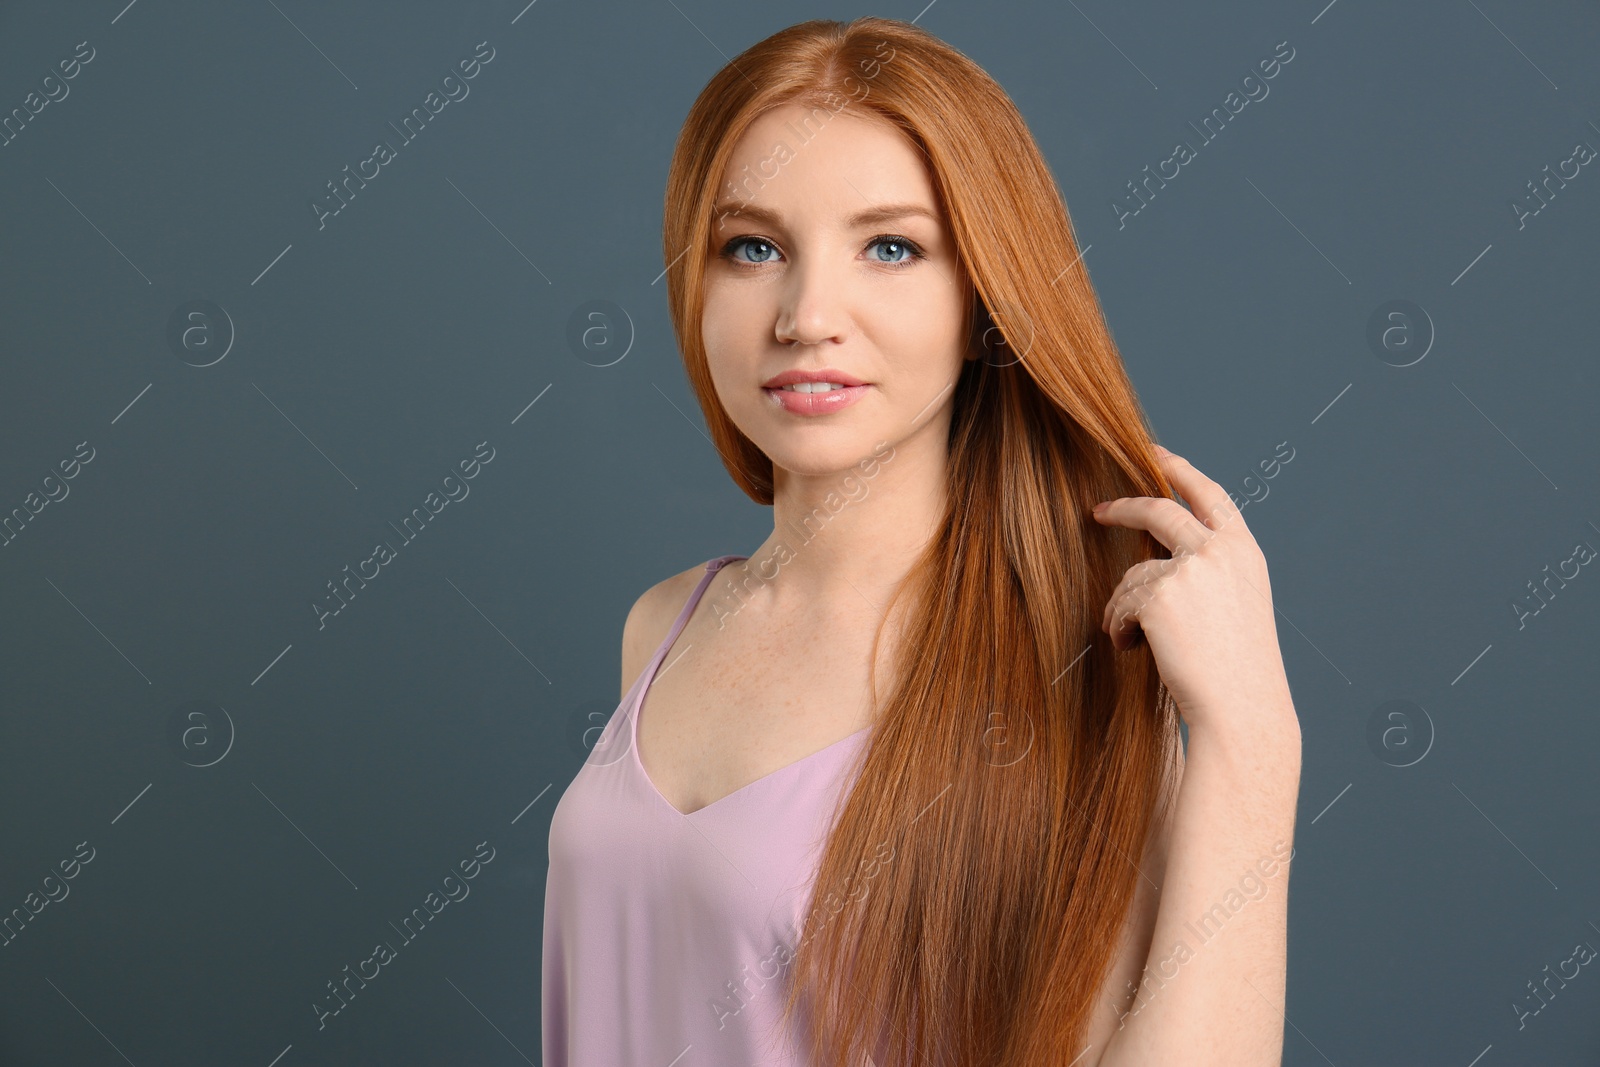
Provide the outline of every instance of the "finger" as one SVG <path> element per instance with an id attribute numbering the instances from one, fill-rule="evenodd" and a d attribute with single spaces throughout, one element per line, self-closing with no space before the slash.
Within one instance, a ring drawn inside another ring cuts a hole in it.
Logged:
<path id="1" fill-rule="evenodd" d="M 1115 651 L 1122 651 L 1136 644 L 1142 631 L 1140 613 L 1144 604 L 1135 596 L 1113 606 L 1110 617 L 1105 627 Z"/>
<path id="2" fill-rule="evenodd" d="M 1129 608 L 1130 596 L 1137 591 L 1142 591 L 1142 596 L 1148 596 L 1159 574 L 1153 573 L 1148 565 L 1153 561 L 1147 560 L 1128 569 L 1105 603 L 1100 626 L 1103 632 L 1110 634 L 1113 620 L 1116 614 Z"/>
<path id="3" fill-rule="evenodd" d="M 1196 518 L 1210 530 L 1217 531 L 1235 522 L 1242 522 L 1242 515 L 1226 491 L 1214 481 L 1202 473 L 1185 458 L 1158 445 L 1157 450 L 1164 471 L 1179 493 L 1189 504 Z"/>
<path id="4" fill-rule="evenodd" d="M 1094 511 L 1094 517 L 1103 524 L 1145 530 L 1175 554 L 1192 552 L 1215 535 L 1183 506 L 1171 498 L 1141 497 L 1121 497 Z"/>
<path id="5" fill-rule="evenodd" d="M 1101 629 L 1112 637 L 1114 648 L 1121 649 L 1136 642 L 1138 630 L 1142 629 L 1142 614 L 1161 586 L 1177 565 L 1177 561 L 1170 559 L 1151 559 L 1131 567 L 1110 597 L 1103 611 Z"/>

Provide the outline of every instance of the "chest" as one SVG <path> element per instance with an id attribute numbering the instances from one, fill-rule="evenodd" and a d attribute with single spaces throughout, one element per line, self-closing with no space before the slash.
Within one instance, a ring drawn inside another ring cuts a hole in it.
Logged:
<path id="1" fill-rule="evenodd" d="M 655 789 L 677 810 L 686 815 L 834 746 L 872 724 L 875 704 L 869 686 L 869 651 L 873 632 L 849 628 L 830 633 L 788 631 L 768 635 L 698 624 L 698 617 L 681 633 L 643 693 L 636 724 L 638 758 Z M 878 661 L 879 694 L 885 690 L 887 649 Z"/>

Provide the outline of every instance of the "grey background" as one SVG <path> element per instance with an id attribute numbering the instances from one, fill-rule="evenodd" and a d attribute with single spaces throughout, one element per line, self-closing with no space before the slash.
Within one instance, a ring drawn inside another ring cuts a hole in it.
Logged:
<path id="1" fill-rule="evenodd" d="M 538 1063 L 540 939 L 549 814 L 618 697 L 620 626 L 635 596 L 670 572 L 760 543 L 771 519 L 732 485 L 704 434 L 666 318 L 659 222 L 669 149 L 694 95 L 729 55 L 805 17 L 913 16 L 987 68 L 1020 105 L 1060 180 L 1110 323 L 1161 440 L 1233 491 L 1268 559 L 1305 749 L 1291 916 L 1286 1065 L 1600 1063 L 1600 977 L 1590 965 L 1519 1028 L 1516 1005 L 1581 942 L 1600 947 L 1595 659 L 1600 580 L 1590 565 L 1520 627 L 1513 603 L 1584 542 L 1597 548 L 1594 317 L 1600 178 L 1590 163 L 1521 228 L 1510 204 L 1582 142 L 1600 147 L 1596 6 L 1576 3 L 988 4 L 943 0 L 930 8 L 716 3 L 182 4 L 178 2 L 0 6 L 0 114 L 10 114 L 85 39 L 96 55 L 0 154 L 0 514 L 11 514 L 85 441 L 95 456 L 0 552 L 1 915 L 21 907 L 82 841 L 95 855 L 0 953 L 0 1060 L 7 1064 Z M 311 1005 L 483 841 L 494 860 L 323 1030 Z M 485 441 L 495 458 L 321 630 L 317 600 Z M 485 40 L 496 55 L 410 145 L 390 128 Z M 1282 40 L 1296 55 L 1209 145 L 1191 130 Z M 384 139 L 397 157 L 321 230 L 309 204 Z M 1120 229 L 1112 203 L 1183 138 L 1198 156 Z M 1409 348 L 1369 345 L 1369 321 L 1392 299 L 1420 305 Z M 185 347 L 168 329 L 196 300 L 215 305 Z M 1266 480 L 1257 468 L 1285 441 L 1295 454 Z M 604 323 L 587 348 L 568 338 L 586 320 Z"/>

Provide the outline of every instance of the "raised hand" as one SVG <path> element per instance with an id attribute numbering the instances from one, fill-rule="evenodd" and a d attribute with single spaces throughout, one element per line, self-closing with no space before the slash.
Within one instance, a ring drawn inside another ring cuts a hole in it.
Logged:
<path id="1" fill-rule="evenodd" d="M 1228 493 L 1182 457 L 1156 445 L 1168 478 L 1195 511 L 1169 498 L 1123 497 L 1097 505 L 1093 515 L 1102 523 L 1147 531 L 1172 552 L 1172 558 L 1147 560 L 1129 569 L 1105 606 L 1103 626 L 1119 652 L 1137 644 L 1141 630 L 1152 650 L 1161 676 L 1189 728 L 1229 734 L 1250 734 L 1296 721 L 1280 651 L 1265 558 Z"/>

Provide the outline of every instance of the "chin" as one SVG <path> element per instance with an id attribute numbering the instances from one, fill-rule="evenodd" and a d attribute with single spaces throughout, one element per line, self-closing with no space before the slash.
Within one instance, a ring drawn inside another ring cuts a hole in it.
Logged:
<path id="1" fill-rule="evenodd" d="M 756 443 L 772 461 L 775 468 L 800 477 L 824 477 L 832 475 L 859 474 L 859 466 L 864 459 L 873 455 L 874 446 L 887 438 L 883 435 L 874 436 L 854 430 L 831 435 L 821 427 L 808 428 L 808 433 L 783 435 L 784 439 Z"/>

